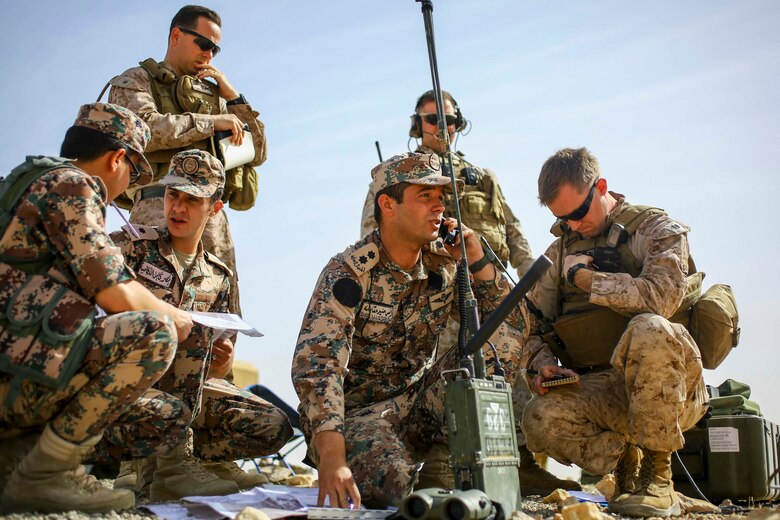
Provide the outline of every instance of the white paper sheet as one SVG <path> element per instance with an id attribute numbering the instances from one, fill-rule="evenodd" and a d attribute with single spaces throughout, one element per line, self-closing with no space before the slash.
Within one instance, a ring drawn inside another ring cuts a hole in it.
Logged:
<path id="1" fill-rule="evenodd" d="M 264 335 L 258 331 L 246 322 L 238 315 L 229 313 L 204 312 L 196 311 L 189 311 L 192 317 L 193 321 L 210 328 L 222 331 L 239 332 L 252 337 L 261 337 Z"/>

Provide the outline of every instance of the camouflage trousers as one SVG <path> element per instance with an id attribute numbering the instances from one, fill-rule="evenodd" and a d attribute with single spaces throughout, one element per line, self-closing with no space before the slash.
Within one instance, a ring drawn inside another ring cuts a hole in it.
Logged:
<path id="1" fill-rule="evenodd" d="M 684 443 L 683 432 L 695 425 L 706 412 L 706 397 L 699 349 L 684 327 L 653 314 L 640 314 L 630 321 L 611 358 L 611 368 L 583 374 L 579 385 L 568 385 L 555 388 L 543 396 L 535 395 L 526 407 L 522 422 L 530 451 L 545 453 L 564 464 L 575 463 L 591 474 L 602 475 L 613 470 L 627 443 L 636 444 L 654 451 L 670 452 L 681 448 Z"/>
<path id="2" fill-rule="evenodd" d="M 171 365 L 153 387 L 171 395 L 182 401 L 190 410 L 194 419 L 200 412 L 204 385 L 208 371 L 212 342 L 212 330 L 195 323 L 190 334 L 184 341 L 180 342 Z"/>
<path id="3" fill-rule="evenodd" d="M 512 394 L 513 407 L 516 424 L 515 429 L 519 447 L 526 444 L 526 439 L 521 426 L 521 421 L 525 407 L 528 402 L 531 398 L 531 393 L 525 377 L 517 377 L 512 383 L 513 396 Z M 460 325 L 456 319 L 450 317 L 447 323 L 447 327 L 439 336 L 439 345 L 457 345 Z M 437 359 L 439 359 L 447 353 L 447 349 L 439 349 L 437 352 Z M 515 377 L 516 372 L 513 372 L 512 378 Z M 509 370 L 505 370 L 509 375 Z"/>
<path id="4" fill-rule="evenodd" d="M 444 405 L 445 383 L 441 372 L 459 367 L 459 356 L 456 348 L 451 348 L 440 358 L 417 384 L 405 393 L 395 398 L 375 403 L 365 407 L 349 409 L 345 415 L 345 434 L 348 464 L 360 491 L 363 502 L 370 507 L 383 508 L 389 505 L 398 506 L 402 498 L 411 492 L 417 481 L 420 463 L 424 461 L 433 444 L 448 445 Z M 512 383 L 517 376 L 522 350 L 522 336 L 517 330 L 503 324 L 491 339 L 496 347 L 508 381 Z M 493 356 L 490 347 L 486 346 L 482 353 L 491 360 Z M 492 361 L 488 364 L 487 374 L 493 374 Z M 309 453 L 315 461 L 316 453 Z"/>
<path id="5" fill-rule="evenodd" d="M 176 331 L 170 318 L 151 312 L 125 312 L 98 319 L 90 346 L 80 367 L 65 389 L 59 391 L 45 386 L 27 381 L 22 384 L 18 396 L 10 408 L 0 404 L 0 429 L 4 436 L 14 436 L 23 432 L 40 430 L 48 423 L 61 438 L 78 444 L 90 437 L 103 433 L 109 426 L 119 429 L 133 429 L 140 432 L 136 442 L 128 446 L 115 442 L 117 438 L 108 431 L 89 459 L 123 458 L 125 452 L 141 456 L 153 453 L 158 446 L 169 438 L 185 435 L 181 425 L 190 420 L 190 412 L 179 400 L 161 392 L 145 393 L 165 371 L 171 363 L 176 348 Z M 10 384 L 10 377 L 1 377 L 0 382 L 0 403 L 4 403 Z"/>
<path id="6" fill-rule="evenodd" d="M 201 411 L 193 423 L 195 456 L 207 460 L 232 460 L 258 457 L 276 453 L 292 437 L 292 428 L 286 414 L 278 408 L 251 393 L 240 388 L 225 380 L 212 378 L 206 381 L 203 390 L 203 401 Z"/>
<path id="7" fill-rule="evenodd" d="M 202 236 L 204 249 L 212 253 L 225 263 L 233 274 L 229 277 L 230 287 L 230 293 L 229 312 L 241 315 L 239 295 L 239 288 L 234 245 L 226 213 L 224 209 L 208 220 Z M 151 226 L 165 226 L 163 197 L 152 197 L 136 201 L 130 212 L 130 221 L 135 224 Z"/>

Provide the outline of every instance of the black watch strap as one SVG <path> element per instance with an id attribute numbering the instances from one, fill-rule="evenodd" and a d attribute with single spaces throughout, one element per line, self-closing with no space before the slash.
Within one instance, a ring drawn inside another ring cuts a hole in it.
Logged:
<path id="1" fill-rule="evenodd" d="M 473 274 L 479 271 L 491 262 L 486 254 L 481 259 L 468 266 L 469 271 Z"/>
<path id="2" fill-rule="evenodd" d="M 566 275 L 567 282 L 571 285 L 575 286 L 574 280 L 577 271 L 584 268 L 587 268 L 587 265 L 583 263 L 578 263 L 570 267 Z"/>
<path id="3" fill-rule="evenodd" d="M 226 103 L 228 106 L 242 104 L 248 104 L 247 100 L 246 99 L 243 94 L 240 94 L 239 97 L 229 101 Z"/>

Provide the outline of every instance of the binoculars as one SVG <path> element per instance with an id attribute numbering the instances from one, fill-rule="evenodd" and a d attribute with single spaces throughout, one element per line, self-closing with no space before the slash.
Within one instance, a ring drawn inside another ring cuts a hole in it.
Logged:
<path id="1" fill-rule="evenodd" d="M 483 520 L 493 515 L 494 511 L 492 503 L 487 495 L 479 489 L 465 490 L 447 490 L 431 488 L 416 491 L 404 498 L 401 503 L 400 513 L 406 520 Z"/>

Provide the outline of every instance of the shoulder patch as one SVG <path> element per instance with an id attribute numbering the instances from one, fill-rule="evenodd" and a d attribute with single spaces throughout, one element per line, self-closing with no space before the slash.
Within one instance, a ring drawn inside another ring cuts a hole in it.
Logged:
<path id="1" fill-rule="evenodd" d="M 379 252 L 377 244 L 373 242 L 370 242 L 365 245 L 353 251 L 347 251 L 345 254 L 345 262 L 356 275 L 360 276 L 370 271 L 379 261 Z"/>
<path id="2" fill-rule="evenodd" d="M 356 307 L 360 302 L 362 298 L 362 290 L 359 284 L 352 278 L 344 277 L 336 281 L 333 287 L 333 293 L 336 299 L 342 304 L 348 307 Z"/>
<path id="3" fill-rule="evenodd" d="M 653 236 L 657 238 L 664 238 L 679 235 L 690 232 L 690 228 L 686 225 L 671 219 L 664 214 L 659 215 L 654 215 L 647 219 L 639 226 L 638 231 L 643 234 Z"/>
<path id="4" fill-rule="evenodd" d="M 223 269 L 228 275 L 228 276 L 232 276 L 233 274 L 232 270 L 217 256 L 209 252 L 204 250 L 204 257 L 206 261 L 215 265 Z"/>
<path id="5" fill-rule="evenodd" d="M 140 67 L 132 68 L 117 76 L 108 81 L 111 86 L 113 86 L 132 90 L 141 91 L 146 90 L 146 85 L 144 84 L 144 80 L 148 80 L 148 76 L 144 70 Z"/>
<path id="6" fill-rule="evenodd" d="M 121 228 L 125 234 L 131 241 L 146 240 L 155 240 L 159 238 L 159 234 L 155 226 L 136 225 L 132 225 L 136 232 L 137 236 L 131 229 L 130 225 L 123 225 Z"/>

